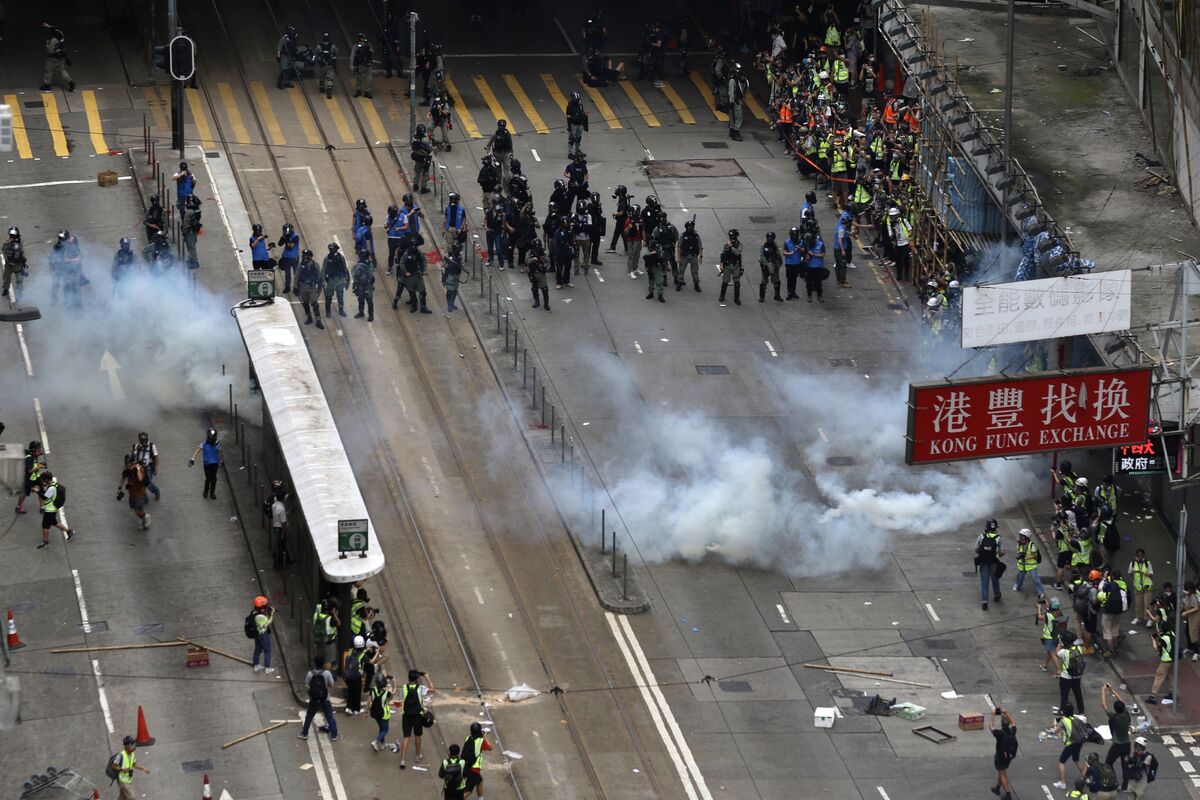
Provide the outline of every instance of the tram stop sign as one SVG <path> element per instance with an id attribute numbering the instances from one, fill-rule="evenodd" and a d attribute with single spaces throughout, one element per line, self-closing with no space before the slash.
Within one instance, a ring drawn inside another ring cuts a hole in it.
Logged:
<path id="1" fill-rule="evenodd" d="M 338 542 L 339 558 L 346 558 L 346 552 L 358 552 L 360 558 L 365 558 L 369 543 L 368 532 L 368 520 L 364 519 L 338 520 Z"/>
<path id="2" fill-rule="evenodd" d="M 252 300 L 272 300 L 275 296 L 275 270 L 257 270 L 253 269 L 247 271 L 247 297 Z"/>

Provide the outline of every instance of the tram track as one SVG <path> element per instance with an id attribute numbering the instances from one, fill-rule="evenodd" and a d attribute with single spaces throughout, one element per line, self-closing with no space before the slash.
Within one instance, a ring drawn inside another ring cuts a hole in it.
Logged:
<path id="1" fill-rule="evenodd" d="M 430 363 L 404 315 L 394 313 L 404 345 L 402 353 L 414 367 L 414 374 L 434 413 L 437 428 L 448 444 L 482 530 L 495 555 L 526 632 L 552 688 L 559 682 L 554 650 L 530 608 L 531 601 L 517 577 L 510 548 L 498 533 L 484 500 L 485 492 L 459 437 L 449 420 L 447 403 L 434 380 Z M 554 540 L 525 484 L 518 482 L 521 501 L 529 511 L 543 554 L 586 651 L 607 688 L 607 698 L 617 712 L 632 752 L 637 752 L 642 773 L 651 784 L 654 796 L 663 796 L 657 776 L 640 741 L 631 713 L 615 688 L 619 683 L 605 662 L 594 634 L 589 631 L 582 609 L 563 577 L 563 569 L 578 570 L 578 564 L 563 564 L 564 553 L 554 551 Z M 392 447 L 376 437 L 372 445 L 373 457 L 380 466 L 389 493 L 425 563 L 424 570 L 435 589 L 477 697 L 487 691 L 477 671 L 474 656 L 414 506 Z M 342 373 L 355 388 L 351 393 L 355 405 L 367 414 L 375 430 L 382 430 L 377 408 L 370 400 L 365 370 L 348 337 L 337 335 L 331 322 L 329 338 Z M 566 695 L 556 694 L 558 708 L 595 796 L 610 796 L 591 757 L 571 700 Z M 286 190 L 287 183 L 275 152 L 269 145 L 264 119 L 253 102 L 248 103 L 261 144 L 264 159 L 282 191 L 277 196 L 278 211 L 286 219 L 300 220 L 300 212 Z M 409 633 L 414 630 L 395 587 L 386 578 L 382 583 L 388 612 L 401 621 L 398 639 L 413 664 L 421 657 Z M 351 101 L 350 110 L 354 124 L 366 145 L 373 170 L 392 202 L 396 199 L 389 186 L 394 177 L 385 167 L 358 107 Z M 241 51 L 225 20 L 217 0 L 209 0 L 246 98 L 253 98 Z M 352 192 L 347 170 L 332 147 L 323 150 L 340 186 L 348 209 L 356 196 L 367 192 Z M 301 85 L 299 91 L 325 145 L 332 144 L 313 100 L 315 89 Z M 469 339 L 455 326 L 448 326 L 453 345 L 461 353 L 479 345 L 471 329 Z M 315 41 L 321 26 L 311 3 L 303 3 L 311 40 Z M 217 104 L 202 76 L 201 91 L 219 131 L 221 124 Z M 234 168 L 243 195 L 257 216 L 264 208 Z M 260 159 L 230 152 L 231 167 L 248 161 L 251 170 L 263 171 Z M 270 0 L 262 0 L 278 31 L 283 29 L 283 22 Z M 346 25 L 332 3 L 328 8 L 344 38 L 350 40 Z M 518 797 L 525 796 L 509 762 L 509 779 Z M 345 76 L 337 75 L 337 86 L 347 99 L 350 95 Z M 376 280 L 391 292 L 382 273 Z M 388 158 L 402 170 L 389 147 Z"/>

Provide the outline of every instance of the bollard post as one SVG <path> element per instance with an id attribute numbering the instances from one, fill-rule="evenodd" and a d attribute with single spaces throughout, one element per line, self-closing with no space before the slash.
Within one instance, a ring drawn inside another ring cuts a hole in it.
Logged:
<path id="1" fill-rule="evenodd" d="M 601 553 L 605 554 L 605 546 L 606 538 L 605 534 L 606 516 L 606 509 L 602 508 L 601 511 L 601 521 L 600 526 L 602 543 L 601 541 Z"/>
<path id="2" fill-rule="evenodd" d="M 507 312 L 504 316 L 504 323 L 505 345 L 505 352 L 507 352 L 509 348 L 509 338 L 510 334 L 509 330 L 510 324 L 509 315 Z"/>
<path id="3" fill-rule="evenodd" d="M 579 481 L 580 489 L 580 503 L 582 507 L 586 499 L 584 470 L 581 464 L 580 469 L 580 477 Z"/>
<path id="4" fill-rule="evenodd" d="M 233 412 L 232 421 L 234 429 L 235 443 L 238 441 L 238 432 L 237 428 L 239 416 L 238 404 L 234 402 L 233 408 Z"/>
<path id="5" fill-rule="evenodd" d="M 531 408 L 537 409 L 537 394 L 536 390 L 537 384 L 537 368 L 535 364 L 532 369 L 532 378 L 535 389 L 532 393 Z M 543 389 L 543 413 L 542 411 L 543 419 L 542 421 L 544 425 L 544 386 Z"/>
<path id="6" fill-rule="evenodd" d="M 628 563 L 627 554 L 623 554 L 622 559 L 623 589 L 623 593 L 622 595 L 624 601 L 628 599 L 627 591 L 628 589 Z"/>
<path id="7" fill-rule="evenodd" d="M 572 471 L 573 471 L 575 464 L 575 450 L 574 446 L 573 441 L 570 447 L 570 456 L 571 456 L 570 460 Z"/>
<path id="8" fill-rule="evenodd" d="M 489 302 L 489 313 L 491 312 L 492 302 L 491 298 L 494 296 L 493 281 L 493 276 L 489 271 L 488 280 Z M 498 314 L 498 308 L 497 311 Z"/>
<path id="9" fill-rule="evenodd" d="M 528 357 L 527 348 L 523 348 L 522 353 L 522 368 L 523 374 L 522 387 L 523 389 L 527 388 L 528 368 Z"/>
<path id="10" fill-rule="evenodd" d="M 617 575 L 616 567 L 617 545 L 616 533 L 614 529 L 612 533 L 612 549 L 611 553 L 612 557 L 612 575 L 615 579 Z"/>
<path id="11" fill-rule="evenodd" d="M 541 388 L 541 402 L 542 418 L 541 423 L 544 427 L 546 423 L 545 416 L 546 401 L 545 394 L 545 385 L 543 384 Z M 536 366 L 534 367 L 535 375 L 536 380 Z M 535 400 L 536 398 L 536 392 L 535 394 Z"/>
<path id="12" fill-rule="evenodd" d="M 552 403 L 550 407 L 551 409 L 550 425 L 552 432 L 552 444 L 554 440 L 554 434 L 553 432 L 557 425 L 556 420 L 556 406 Z"/>
<path id="13" fill-rule="evenodd" d="M 517 346 L 518 342 L 519 330 L 514 328 L 513 333 L 513 369 L 517 369 L 518 359 L 518 348 Z"/>
<path id="14" fill-rule="evenodd" d="M 229 385 L 229 412 L 228 419 L 233 419 L 233 388 L 231 382 Z"/>
<path id="15" fill-rule="evenodd" d="M 498 335 L 501 331 L 500 320 L 500 296 L 498 293 L 496 296 L 496 332 Z M 504 316 L 507 323 L 507 312 Z"/>
<path id="16" fill-rule="evenodd" d="M 566 449 L 565 428 L 565 424 L 560 427 L 560 432 L 561 452 L 560 463 L 566 464 Z"/>

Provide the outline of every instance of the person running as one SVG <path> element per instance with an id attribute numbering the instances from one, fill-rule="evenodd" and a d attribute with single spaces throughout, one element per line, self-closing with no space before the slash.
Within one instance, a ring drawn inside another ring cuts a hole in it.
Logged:
<path id="1" fill-rule="evenodd" d="M 424 702 L 426 695 L 437 691 L 426 673 L 416 670 L 409 670 L 408 680 L 402 689 L 401 696 L 403 705 L 402 720 L 402 739 L 400 751 L 400 769 L 406 769 L 405 759 L 410 739 L 416 736 L 414 763 L 423 761 L 421 742 L 426 714 Z"/>
<path id="2" fill-rule="evenodd" d="M 60 521 L 59 516 L 60 509 L 65 501 L 65 492 L 51 472 L 45 471 L 41 473 L 39 486 L 36 490 L 39 496 L 42 515 L 42 541 L 35 549 L 46 549 L 52 546 L 49 537 L 49 531 L 52 526 L 64 531 L 66 541 L 70 541 L 76 533 Z"/>
<path id="3" fill-rule="evenodd" d="M 1078 724 L 1074 718 L 1075 710 L 1068 702 L 1060 706 L 1057 719 L 1050 732 L 1060 735 L 1064 746 L 1059 758 L 1058 765 L 1059 781 L 1054 783 L 1054 787 L 1060 789 L 1066 789 L 1066 764 L 1068 760 L 1074 761 L 1079 771 L 1080 780 L 1085 772 L 1079 762 L 1084 739 L 1082 731 L 1075 728 Z"/>
<path id="4" fill-rule="evenodd" d="M 461 751 L 467 768 L 466 774 L 465 796 L 469 796 L 473 789 L 478 799 L 483 797 L 483 788 L 482 769 L 484 753 L 492 749 L 490 742 L 486 738 L 482 725 L 478 722 L 473 722 L 470 727 L 469 735 L 466 739 Z"/>
<path id="5" fill-rule="evenodd" d="M 1004 708 L 994 708 L 992 714 L 989 718 L 989 729 L 995 740 L 994 765 L 997 771 L 997 783 L 991 790 L 993 794 L 1000 795 L 1003 791 L 1003 800 L 1012 800 L 1011 787 L 1007 775 L 1007 769 L 1015 757 L 1018 749 L 1017 734 L 1017 725 L 1009 713 Z M 994 725 L 998 716 L 1001 721 L 1001 727 L 998 731 Z"/>
<path id="6" fill-rule="evenodd" d="M 147 530 L 150 526 L 150 516 L 145 510 L 148 503 L 148 492 L 149 482 L 148 471 L 141 463 L 130 456 L 126 456 L 125 465 L 118 482 L 116 497 L 117 502 L 122 500 L 128 491 L 129 497 L 129 505 L 139 520 L 138 530 Z"/>
<path id="7" fill-rule="evenodd" d="M 1044 587 L 1038 572 L 1038 566 L 1041 561 L 1040 551 L 1036 543 L 1032 541 L 1032 529 L 1024 528 L 1019 532 L 1017 550 L 1017 574 L 1012 590 L 1019 593 L 1027 576 L 1031 579 L 1037 597 L 1042 598 L 1045 593 Z"/>

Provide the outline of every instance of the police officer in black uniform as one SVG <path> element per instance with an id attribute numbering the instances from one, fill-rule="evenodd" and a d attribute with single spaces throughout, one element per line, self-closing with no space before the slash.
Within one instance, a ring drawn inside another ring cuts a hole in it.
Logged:
<path id="1" fill-rule="evenodd" d="M 567 182 L 567 208 L 575 205 L 577 201 L 589 199 L 588 184 L 588 171 L 585 154 L 577 150 L 573 155 L 573 161 L 566 166 L 563 175 Z"/>
<path id="2" fill-rule="evenodd" d="M 760 260 L 761 280 L 759 290 L 759 302 L 764 303 L 768 281 L 774 285 L 774 299 L 782 302 L 781 289 L 781 282 L 779 272 L 782 261 L 782 255 L 776 241 L 776 234 L 772 232 L 767 232 L 765 241 L 760 250 Z"/>
<path id="3" fill-rule="evenodd" d="M 588 114 L 585 108 L 579 91 L 572 91 L 565 110 L 567 120 L 568 140 L 568 155 L 572 156 L 579 152 L 583 133 L 588 130 Z"/>
<path id="4" fill-rule="evenodd" d="M 590 264 L 594 266 L 602 264 L 598 257 L 601 243 L 605 235 L 607 221 L 603 213 L 602 203 L 599 193 L 593 192 L 587 205 L 587 212 L 591 220 L 590 241 Z"/>
<path id="5" fill-rule="evenodd" d="M 701 238 L 695 230 L 695 219 L 685 222 L 685 230 L 679 241 L 678 252 L 682 267 L 680 278 L 690 268 L 694 288 L 697 293 L 701 291 L 699 280 L 699 268 L 703 253 L 703 246 Z"/>
<path id="6" fill-rule="evenodd" d="M 615 246 L 619 238 L 622 242 L 623 249 L 627 249 L 624 240 L 624 229 L 632 199 L 624 185 L 617 185 L 612 196 L 618 202 L 613 217 L 615 221 L 613 234 L 609 243 L 608 252 L 615 253 Z"/>
<path id="7" fill-rule="evenodd" d="M 133 270 L 134 256 L 129 239 L 123 237 L 120 241 L 118 250 L 114 255 L 111 270 L 113 285 L 113 298 L 123 298 L 124 290 L 123 282 Z"/>
<path id="8" fill-rule="evenodd" d="M 28 276 L 27 259 L 24 252 L 19 229 L 14 225 L 8 229 L 8 237 L 0 249 L 4 257 L 3 288 L 2 296 L 9 297 L 10 288 L 15 290 L 23 283 L 23 278 Z"/>
<path id="9" fill-rule="evenodd" d="M 321 269 L 314 259 L 313 252 L 307 248 L 302 251 L 300 264 L 297 272 L 296 281 L 298 293 L 306 316 L 305 324 L 312 324 L 315 316 L 315 324 L 318 329 L 324 329 L 320 311 L 320 297 L 322 288 Z"/>
<path id="10" fill-rule="evenodd" d="M 507 130 L 507 122 L 504 118 L 497 121 L 497 129 L 488 140 L 485 150 L 494 155 L 500 168 L 500 185 L 506 187 L 511 176 L 511 163 L 513 152 L 513 145 L 511 133 Z"/>
<path id="11" fill-rule="evenodd" d="M 679 264 L 676 258 L 676 246 L 679 240 L 679 233 L 677 228 L 664 216 L 663 220 L 654 228 L 654 239 L 659 245 L 659 249 L 665 265 L 669 266 L 674 281 L 675 291 L 681 291 L 684 285 L 684 279 L 679 269 Z"/>

